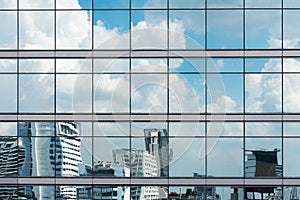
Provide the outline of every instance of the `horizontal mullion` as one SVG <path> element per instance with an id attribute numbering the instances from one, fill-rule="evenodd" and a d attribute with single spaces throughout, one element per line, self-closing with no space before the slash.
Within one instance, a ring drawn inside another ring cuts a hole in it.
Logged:
<path id="1" fill-rule="evenodd" d="M 44 113 L 45 114 L 37 113 L 0 113 L 0 121 L 67 121 L 94 121 L 117 122 L 225 122 L 281 122 L 300 122 L 300 114 L 298 113 L 280 114 L 282 113 L 256 113 L 258 114 L 230 113 L 225 114 L 219 113 L 184 113 L 180 114 L 174 113 L 130 113 L 98 113 L 94 114 L 86 113 L 70 113 L 66 114 Z"/>
<path id="2" fill-rule="evenodd" d="M 140 178 L 132 177 L 69 177 L 13 177 L 9 178 L 0 178 L 0 186 L 15 185 L 75 185 L 93 185 L 106 186 L 108 185 L 125 186 L 179 186 L 183 185 L 190 186 L 244 186 L 248 187 L 257 186 L 295 186 L 300 185 L 300 178 L 226 178 L 213 178 L 215 177 L 207 178 L 201 178 L 189 177 L 180 178 L 146 177 L 138 177 Z"/>
<path id="3" fill-rule="evenodd" d="M 273 49 L 261 49 L 245 50 L 241 49 L 235 50 L 206 50 L 201 49 L 197 50 L 150 50 L 144 49 L 146 50 L 18 50 L 0 50 L 0 58 L 22 58 L 26 59 L 35 58 L 39 59 L 46 58 L 68 58 L 72 59 L 85 58 L 87 59 L 92 58 L 245 58 L 263 58 L 300 57 L 300 50 L 298 49 L 289 50 Z"/>

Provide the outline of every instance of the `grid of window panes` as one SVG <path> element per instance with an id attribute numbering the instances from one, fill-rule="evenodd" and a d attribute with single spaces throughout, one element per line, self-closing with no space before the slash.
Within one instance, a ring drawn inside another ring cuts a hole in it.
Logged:
<path id="1" fill-rule="evenodd" d="M 249 198 L 266 198 L 263 193 L 272 194 L 281 199 L 298 193 L 298 188 L 290 185 L 300 185 L 300 165 L 298 161 L 300 134 L 300 95 L 300 61 L 298 20 L 300 16 L 300 3 L 295 0 L 98 0 L 0 0 L 0 128 L 0 149 L 1 155 L 0 176 L 5 177 L 3 184 L 11 183 L 13 190 L 9 190 L 12 196 L 25 191 L 44 191 L 48 194 L 56 194 L 57 199 L 69 192 L 89 194 L 106 192 L 105 195 L 116 190 L 126 193 L 125 185 L 133 186 L 130 195 L 151 191 L 148 195 L 163 191 L 172 199 L 194 197 L 208 199 L 208 195 L 229 199 L 232 192 L 239 199 L 249 192 Z M 68 187 L 68 183 L 58 181 L 64 176 L 78 178 L 79 187 Z M 246 182 L 252 178 L 262 181 L 267 189 L 251 188 L 255 182 Z M 116 186 L 113 178 L 133 179 L 138 182 L 124 182 L 124 186 Z M 103 190 L 95 187 L 104 185 L 102 179 L 114 186 Z M 79 184 L 93 184 L 91 176 L 98 181 L 94 186 L 84 187 Z M 189 183 L 190 187 L 181 187 L 181 178 Z M 46 152 L 45 159 L 33 162 L 33 158 L 42 158 L 40 154 Z M 152 189 L 147 186 L 147 179 L 153 180 Z M 26 161 L 31 172 L 24 174 Z M 273 184 L 263 181 L 270 179 L 280 181 Z M 50 189 L 42 183 L 53 184 Z M 217 178 L 220 182 L 207 183 Z M 241 180 L 233 184 L 229 180 Z M 34 187 L 31 183 L 44 185 Z"/>

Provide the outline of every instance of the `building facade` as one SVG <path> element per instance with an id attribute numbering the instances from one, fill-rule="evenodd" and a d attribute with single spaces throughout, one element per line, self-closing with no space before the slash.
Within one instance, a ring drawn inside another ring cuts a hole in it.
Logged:
<path id="1" fill-rule="evenodd" d="M 299 22 L 300 16 L 300 3 L 296 0 L 96 0 L 0 0 L 0 180 L 0 199 L 77 199 L 79 194 L 88 193 L 90 199 L 116 197 L 115 188 L 130 188 L 129 196 L 123 195 L 131 199 L 195 199 L 202 195 L 202 191 L 212 191 L 210 197 L 204 195 L 206 199 L 212 198 L 241 200 L 246 199 L 298 199 L 300 186 L 300 132 L 300 38 Z M 99 161 L 121 166 L 119 171 L 93 165 Z M 119 154 L 113 150 L 126 151 Z M 276 149 L 278 153 L 270 153 Z M 202 175 L 194 177 L 194 173 Z"/>

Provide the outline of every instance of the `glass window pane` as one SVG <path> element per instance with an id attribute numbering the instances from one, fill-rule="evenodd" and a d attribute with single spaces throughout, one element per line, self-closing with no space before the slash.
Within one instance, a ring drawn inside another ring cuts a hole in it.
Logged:
<path id="1" fill-rule="evenodd" d="M 229 139 L 211 138 L 207 138 L 207 173 L 214 177 L 243 177 L 243 140 L 239 138 Z"/>
<path id="2" fill-rule="evenodd" d="M 0 59 L 0 73 L 10 73 L 17 72 L 17 60 L 15 59 Z"/>
<path id="3" fill-rule="evenodd" d="M 300 74 L 286 74 L 284 75 L 283 76 L 283 108 L 284 112 L 299 112 L 300 110 L 300 105 L 298 100 L 299 98 L 300 87 L 299 82 L 300 78 Z"/>
<path id="4" fill-rule="evenodd" d="M 95 122 L 94 125 L 94 136 L 129 136 L 129 123 L 127 122 Z"/>
<path id="5" fill-rule="evenodd" d="M 167 0 L 149 0 L 151 1 L 147 0 L 131 0 L 131 7 L 134 8 L 142 8 L 146 9 L 151 8 L 167 8 Z"/>
<path id="6" fill-rule="evenodd" d="M 115 1 L 107 0 L 97 0 L 92 2 L 94 2 L 94 8 L 97 9 L 122 9 L 120 8 L 125 9 L 129 9 L 129 4 L 130 0 L 113 0 Z"/>
<path id="7" fill-rule="evenodd" d="M 221 10 L 215 11 L 210 9 L 207 13 L 207 47 L 210 49 L 241 49 L 243 46 L 243 15 L 242 11 L 236 10 Z M 220 20 L 220 16 L 222 16 L 222 20 Z M 216 2 L 214 1 L 208 1 L 211 2 Z"/>
<path id="8" fill-rule="evenodd" d="M 56 112 L 92 112 L 92 76 L 84 74 L 56 74 Z"/>
<path id="9" fill-rule="evenodd" d="M 300 148 L 299 144 L 300 140 L 299 138 L 285 138 L 284 140 L 283 147 L 284 169 L 284 176 L 287 177 L 299 177 L 300 175 L 299 169 L 300 165 L 299 159 L 297 158 L 297 154 L 298 156 L 300 152 Z"/>
<path id="10" fill-rule="evenodd" d="M 76 1 L 64 0 L 58 0 L 60 1 L 56 1 L 56 8 L 59 9 L 91 9 L 92 7 L 92 0 L 80 0 Z"/>
<path id="11" fill-rule="evenodd" d="M 174 123 L 169 123 L 169 132 L 170 136 L 179 137 L 200 137 L 205 135 L 204 124 L 205 123 L 197 122 L 198 123 L 192 122 L 178 122 Z"/>
<path id="12" fill-rule="evenodd" d="M 93 175 L 96 176 L 123 176 L 122 171 L 126 172 L 130 167 L 129 159 L 128 159 L 130 155 L 129 144 L 129 138 L 105 137 L 96 137 L 98 138 L 93 138 L 93 159 L 94 163 L 93 170 Z M 114 173 L 110 168 L 109 170 L 109 166 L 115 167 L 114 165 L 118 163 L 119 167 L 119 173 L 118 171 L 114 171 Z M 101 170 L 101 166 L 103 170 L 103 164 L 107 170 L 106 172 Z M 102 153 L 105 152 L 107 153 Z"/>
<path id="13" fill-rule="evenodd" d="M 296 0 L 284 0 L 283 3 L 284 3 L 284 7 L 291 8 L 300 8 L 300 2 Z"/>
<path id="14" fill-rule="evenodd" d="M 174 72 L 205 72 L 205 59 L 199 58 L 184 58 L 186 59 L 178 58 L 170 58 L 169 61 L 169 71 Z"/>
<path id="15" fill-rule="evenodd" d="M 202 137 L 202 139 L 196 138 L 170 138 L 170 150 L 172 153 L 172 157 L 170 157 L 170 176 L 173 177 L 191 177 L 195 176 L 195 173 L 200 174 L 205 174 L 205 158 L 201 153 L 205 148 L 205 141 Z M 189 163 L 188 165 L 185 163 Z"/>
<path id="16" fill-rule="evenodd" d="M 299 133 L 300 127 L 300 123 L 298 122 L 284 122 L 283 125 L 283 135 L 286 136 L 296 136 L 294 137 L 300 136 L 300 131 Z"/>
<path id="17" fill-rule="evenodd" d="M 170 8 L 182 8 L 180 9 L 189 8 L 204 8 L 205 4 L 205 0 L 188 0 L 184 1 L 180 0 L 169 0 L 169 4 Z"/>
<path id="18" fill-rule="evenodd" d="M 252 8 L 280 8 L 281 6 L 281 0 L 263 0 L 265 1 L 257 0 L 246 0 L 245 5 L 247 9 L 247 7 Z"/>
<path id="19" fill-rule="evenodd" d="M 44 12 L 38 11 L 22 11 L 24 12 L 20 12 L 19 21 L 19 41 L 20 49 L 54 49 L 54 12 L 52 11 L 42 11 Z"/>
<path id="20" fill-rule="evenodd" d="M 27 73 L 27 72 L 40 73 L 53 73 L 54 71 L 54 59 L 19 59 L 19 71 Z"/>
<path id="21" fill-rule="evenodd" d="M 169 74 L 169 108 L 170 112 L 181 113 L 195 113 L 204 112 L 205 108 L 205 94 L 204 79 L 203 75 L 195 74 Z"/>
<path id="22" fill-rule="evenodd" d="M 284 40 L 283 47 L 289 49 L 295 49 L 299 48 L 300 43 L 299 42 L 299 31 L 294 27 L 298 27 L 298 25 L 297 20 L 294 19 L 300 19 L 300 14 L 299 10 L 284 10 L 283 13 L 284 20 L 283 23 L 283 32 Z M 298 4 L 298 5 L 295 5 L 293 8 L 297 6 L 299 5 L 299 8 L 300 6 L 300 4 L 295 2 L 299 2 L 297 1 L 293 1 L 293 3 Z"/>
<path id="23" fill-rule="evenodd" d="M 246 91 L 245 101 L 246 105 L 245 106 L 246 112 L 281 112 L 282 97 L 281 99 L 282 89 L 281 87 L 282 83 L 281 75 L 273 74 L 247 74 L 245 78 L 245 93 Z"/>
<path id="24" fill-rule="evenodd" d="M 48 112 L 53 112 L 54 110 L 54 76 L 52 75 L 41 75 L 37 74 L 33 75 L 27 74 L 26 75 L 22 74 L 20 75 L 19 76 L 19 111 L 22 112 L 39 112 L 43 113 Z"/>
<path id="25" fill-rule="evenodd" d="M 220 137 L 225 136 L 230 136 L 234 137 L 239 136 L 243 136 L 243 123 L 233 122 L 209 122 L 211 123 L 207 123 L 207 136 L 216 136 Z"/>
<path id="26" fill-rule="evenodd" d="M 145 73 L 150 72 L 167 72 L 167 59 L 166 59 L 147 58 L 143 59 L 131 59 L 131 71 L 134 72 L 141 72 Z"/>
<path id="27" fill-rule="evenodd" d="M 0 74 L 0 93 L 1 97 L 0 102 L 0 113 L 11 112 L 16 112 L 17 110 L 17 75 L 13 74 Z"/>
<path id="28" fill-rule="evenodd" d="M 243 59 L 239 59 L 223 58 L 213 58 L 211 59 L 207 59 L 207 71 L 210 72 L 242 72 L 243 70 Z"/>
<path id="29" fill-rule="evenodd" d="M 17 137 L 2 137 L 2 133 L 1 135 L 0 140 L 0 150 L 1 154 L 0 165 L 0 177 L 14 177 L 18 176 L 18 169 L 22 164 L 23 163 L 18 161 L 18 154 L 22 154 L 24 149 L 20 149 L 20 152 L 18 146 L 18 141 Z"/>
<path id="30" fill-rule="evenodd" d="M 122 112 L 128 112 L 129 108 L 129 74 L 96 74 L 94 77 L 94 108 L 95 112 L 103 112 L 107 113 Z"/>
<path id="31" fill-rule="evenodd" d="M 212 0 L 214 1 L 208 0 L 207 3 L 207 7 L 210 8 L 242 8 L 243 6 L 243 0 L 233 0 L 229 1 L 219 0 Z"/>
<path id="32" fill-rule="evenodd" d="M 114 59 L 94 59 L 94 72 L 97 73 L 102 73 L 119 72 L 128 72 L 129 70 L 129 59 L 121 59 L 118 58 Z"/>
<path id="33" fill-rule="evenodd" d="M 282 177 L 282 139 L 278 138 L 246 138 L 245 143 L 245 151 L 246 149 L 245 156 L 245 177 Z"/>
<path id="34" fill-rule="evenodd" d="M 245 68 L 246 72 L 263 72 L 261 73 L 268 72 L 281 72 L 282 70 L 282 66 L 281 59 L 273 58 L 249 58 L 245 59 Z"/>
<path id="35" fill-rule="evenodd" d="M 248 136 L 263 136 L 261 137 L 270 136 L 275 136 L 280 137 L 282 134 L 282 125 L 281 123 L 277 123 L 271 122 L 273 123 L 265 122 L 257 122 L 250 123 L 252 122 L 246 122 L 245 125 L 245 135 Z"/>
<path id="36" fill-rule="evenodd" d="M 245 14 L 246 25 L 245 29 L 246 33 L 245 44 L 246 42 L 246 48 L 263 48 L 261 49 L 273 48 L 277 49 L 281 48 L 281 40 L 282 36 L 281 31 L 281 11 L 267 10 L 247 10 Z M 258 27 L 257 21 L 262 21 Z"/>
<path id="37" fill-rule="evenodd" d="M 0 135 L 1 137 L 6 136 L 17 136 L 17 123 L 15 122 L 0 122 L 0 131 L 1 129 Z"/>
<path id="38" fill-rule="evenodd" d="M 16 49 L 17 47 L 17 12 L 0 11 L 0 25 L 1 23 L 0 31 L 1 35 L 0 40 L 0 49 Z M 1 2 L 0 5 L 1 7 Z"/>
<path id="39" fill-rule="evenodd" d="M 130 26 L 129 11 L 121 10 L 112 10 L 114 11 L 106 10 L 102 11 L 93 11 L 94 39 L 94 49 L 129 49 L 129 28 Z"/>
<path id="40" fill-rule="evenodd" d="M 92 44 L 92 24 L 90 18 L 90 13 L 87 11 L 58 11 L 56 14 L 56 47 L 59 49 L 87 49 L 91 48 Z M 80 27 L 80 29 L 77 28 Z"/>
<path id="41" fill-rule="evenodd" d="M 169 135 L 167 127 L 167 123 L 165 122 L 150 122 L 144 123 L 138 122 L 134 123 L 136 122 L 132 123 L 131 131 L 131 135 L 134 136 L 143 137 L 150 133 L 148 132 L 150 131 L 156 132 L 160 131 L 162 135 L 162 136 L 166 137 L 170 136 Z"/>
<path id="42" fill-rule="evenodd" d="M 207 108 L 208 112 L 241 112 L 243 109 L 243 74 L 208 74 L 207 77 L 208 99 L 208 103 Z M 236 84 L 231 84 L 234 82 Z"/>
<path id="43" fill-rule="evenodd" d="M 92 60 L 90 59 L 56 59 L 56 72 L 59 73 L 91 73 L 92 71 Z"/>
<path id="44" fill-rule="evenodd" d="M 0 9 L 17 9 L 17 0 L 0 0 Z"/>
<path id="45" fill-rule="evenodd" d="M 53 9 L 54 7 L 54 1 L 56 0 L 50 0 L 46 1 L 42 0 L 20 0 L 19 3 L 19 8 L 22 9 Z"/>
<path id="46" fill-rule="evenodd" d="M 133 24 L 131 35 L 131 43 L 132 41 L 131 47 L 134 49 L 167 49 L 167 37 L 168 33 L 167 24 L 167 11 L 153 10 L 144 11 L 140 10 L 133 10 L 132 15 L 131 23 Z"/>
<path id="47" fill-rule="evenodd" d="M 132 112 L 153 113 L 161 113 L 167 111 L 167 75 L 157 74 L 133 74 L 131 84 L 131 106 Z"/>
<path id="48" fill-rule="evenodd" d="M 171 49 L 201 49 L 205 48 L 205 35 L 204 30 L 205 32 L 204 22 L 205 18 L 204 16 L 205 12 L 201 10 L 193 11 L 195 10 L 176 11 L 170 11 L 169 15 L 170 33 L 169 31 L 170 40 L 169 44 Z M 184 32 L 178 28 L 180 24 L 183 26 Z"/>
<path id="49" fill-rule="evenodd" d="M 283 72 L 300 72 L 300 59 L 298 58 L 285 58 L 287 59 L 283 59 Z"/>
<path id="50" fill-rule="evenodd" d="M 172 150 L 169 149 L 169 138 L 163 136 L 162 132 L 154 130 L 151 130 L 151 132 L 148 132 L 147 137 L 131 138 L 131 156 L 132 156 L 131 160 L 133 161 L 131 164 L 131 175 L 137 177 L 169 177 L 169 164 L 172 154 L 171 155 Z M 147 166 L 144 171 L 141 165 Z M 141 164 L 141 159 L 143 160 Z"/>

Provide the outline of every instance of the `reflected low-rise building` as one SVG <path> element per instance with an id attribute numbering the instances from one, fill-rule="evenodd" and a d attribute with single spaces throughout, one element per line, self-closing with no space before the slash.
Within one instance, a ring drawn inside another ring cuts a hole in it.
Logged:
<path id="1" fill-rule="evenodd" d="M 117 149 L 113 150 L 113 154 L 114 162 L 120 163 L 127 167 L 130 171 L 131 176 L 136 177 L 156 177 L 159 175 L 158 172 L 157 158 L 153 155 L 144 150 L 140 150 L 132 149 L 131 151 L 128 149 Z M 167 198 L 167 191 L 163 188 L 155 186 L 143 186 L 145 187 L 138 186 L 134 186 L 130 188 L 131 200 L 146 200 L 159 199 L 163 199 Z"/>

